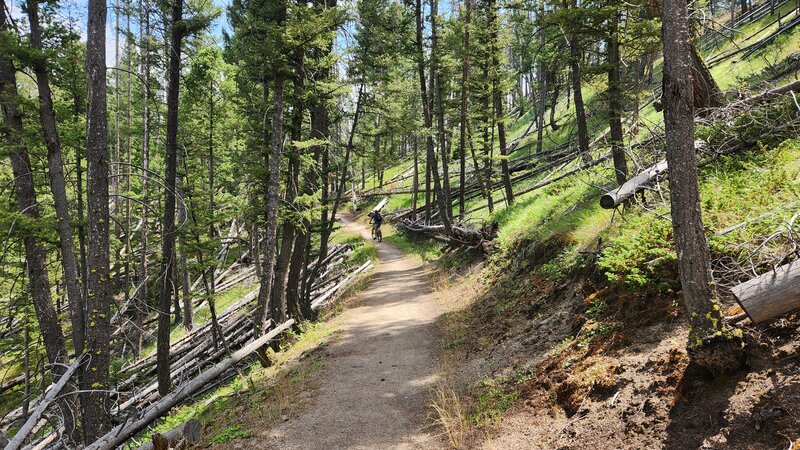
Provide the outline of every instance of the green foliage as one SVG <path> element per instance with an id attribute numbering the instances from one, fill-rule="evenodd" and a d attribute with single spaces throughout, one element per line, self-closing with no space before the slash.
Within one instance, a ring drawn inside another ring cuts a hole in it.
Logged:
<path id="1" fill-rule="evenodd" d="M 505 392 L 503 386 L 496 380 L 489 379 L 480 382 L 477 387 L 477 403 L 472 407 L 468 416 L 468 420 L 475 425 L 480 426 L 488 426 L 498 422 L 502 418 L 502 414 L 513 405 L 519 399 L 519 391 Z"/>
<path id="2" fill-rule="evenodd" d="M 218 434 L 209 440 L 209 444 L 213 445 L 226 443 L 241 439 L 250 438 L 251 432 L 240 424 L 236 424 L 228 427 Z"/>
<path id="3" fill-rule="evenodd" d="M 437 260 L 441 255 L 443 244 L 429 239 L 419 238 L 414 237 L 401 232 L 393 227 L 385 225 L 383 227 L 383 240 L 390 243 L 405 252 L 415 256 L 424 261 L 430 261 Z"/>
<path id="4" fill-rule="evenodd" d="M 653 215 L 641 212 L 627 215 L 625 222 L 619 229 L 617 234 L 609 238 L 607 246 L 602 252 L 597 264 L 598 268 L 603 271 L 611 282 L 619 283 L 631 289 L 647 289 L 661 291 L 677 288 L 676 266 L 677 258 L 673 249 L 671 223 Z"/>
<path id="5" fill-rule="evenodd" d="M 378 253 L 376 244 L 367 240 L 360 245 L 356 246 L 347 263 L 353 267 L 359 267 L 368 261 L 377 262 L 378 258 Z"/>
<path id="6" fill-rule="evenodd" d="M 581 338 L 577 344 L 579 348 L 584 348 L 588 347 L 590 343 L 596 339 L 606 337 L 620 329 L 621 325 L 619 322 L 604 322 L 599 322 L 593 323 L 584 326 L 584 332 L 581 336 Z"/>

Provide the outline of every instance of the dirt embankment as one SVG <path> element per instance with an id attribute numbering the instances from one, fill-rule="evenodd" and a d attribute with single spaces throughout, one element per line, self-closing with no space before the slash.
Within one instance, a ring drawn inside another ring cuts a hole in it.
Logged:
<path id="1" fill-rule="evenodd" d="M 800 435 L 800 314 L 745 331 L 748 343 L 748 368 L 738 373 L 715 379 L 690 366 L 684 347 L 688 335 L 678 293 L 662 298 L 614 291 L 593 273 L 591 261 L 578 273 L 554 280 L 540 270 L 552 243 L 545 243 L 521 250 L 517 258 L 503 270 L 490 274 L 480 267 L 467 274 L 450 274 L 441 294 L 445 301 L 460 305 L 457 311 L 445 314 L 441 320 L 446 331 L 445 345 L 451 349 L 444 357 L 450 363 L 450 382 L 459 393 L 464 426 L 458 439 L 464 448 L 539 449 L 651 449 L 787 449 Z"/>

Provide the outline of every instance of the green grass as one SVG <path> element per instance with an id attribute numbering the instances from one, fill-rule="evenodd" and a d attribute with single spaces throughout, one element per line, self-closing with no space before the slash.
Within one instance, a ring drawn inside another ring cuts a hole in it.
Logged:
<path id="1" fill-rule="evenodd" d="M 720 64 L 711 68 L 711 73 L 722 89 L 737 88 L 747 88 L 746 80 L 760 73 L 768 66 L 779 62 L 800 49 L 800 33 L 785 33 L 744 60 L 736 62 L 741 55 L 735 56 Z M 778 14 L 784 14 L 795 8 L 795 4 L 786 4 L 776 12 L 776 16 L 769 15 L 740 29 L 741 33 L 736 33 L 733 42 L 728 42 L 713 54 L 723 54 L 756 42 L 759 37 L 764 36 L 778 29 L 777 23 L 765 30 L 760 32 L 756 37 L 746 41 L 746 39 L 774 20 Z M 786 23 L 787 19 L 784 19 L 782 23 Z"/>
<path id="2" fill-rule="evenodd" d="M 218 444 L 222 444 L 241 439 L 250 437 L 251 432 L 240 424 L 236 424 L 226 428 L 209 440 L 209 444 L 213 445 Z"/>
<path id="3" fill-rule="evenodd" d="M 509 390 L 496 380 L 484 380 L 477 385 L 476 402 L 471 409 L 468 416 L 468 420 L 474 425 L 479 426 L 488 426 L 499 422 L 503 413 L 513 405 L 519 397 L 519 392 L 514 390 L 510 392 L 505 392 Z"/>
<path id="4" fill-rule="evenodd" d="M 726 157 L 717 163 L 706 167 L 700 173 L 700 189 L 704 223 L 707 230 L 713 259 L 731 258 L 742 263 L 747 253 L 740 248 L 741 243 L 758 242 L 768 235 L 785 228 L 787 222 L 800 206 L 800 141 L 788 140 L 774 148 L 758 150 Z M 677 289 L 674 266 L 677 258 L 673 249 L 671 224 L 662 217 L 669 215 L 668 205 L 655 205 L 655 214 L 635 208 L 605 234 L 607 246 L 597 264 L 612 281 L 620 282 L 631 288 L 650 288 L 663 292 L 669 289 Z M 721 236 L 712 233 L 760 216 L 766 213 L 770 214 L 742 228 Z M 785 250 L 779 242 L 761 249 L 760 255 L 777 254 Z"/>
<path id="5" fill-rule="evenodd" d="M 395 228 L 388 224 L 384 224 L 383 228 L 383 240 L 397 247 L 403 251 L 414 256 L 424 262 L 432 261 L 437 259 L 441 256 L 442 244 L 429 239 L 419 239 L 402 234 Z"/>

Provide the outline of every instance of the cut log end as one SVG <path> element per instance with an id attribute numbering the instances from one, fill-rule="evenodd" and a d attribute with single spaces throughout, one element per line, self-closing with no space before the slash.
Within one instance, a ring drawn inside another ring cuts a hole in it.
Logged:
<path id="1" fill-rule="evenodd" d="M 778 317 L 793 310 L 800 308 L 800 259 L 788 264 L 781 266 L 732 288 L 731 292 L 744 311 L 754 324 Z"/>
<path id="2" fill-rule="evenodd" d="M 615 200 L 614 199 L 611 195 L 606 194 L 601 197 L 600 202 L 601 207 L 605 209 L 611 209 L 615 208 L 616 204 Z"/>

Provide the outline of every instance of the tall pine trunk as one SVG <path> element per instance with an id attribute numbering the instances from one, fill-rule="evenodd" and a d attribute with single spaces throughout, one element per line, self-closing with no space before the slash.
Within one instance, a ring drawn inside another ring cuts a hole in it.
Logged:
<path id="1" fill-rule="evenodd" d="M 415 6 L 416 20 L 417 60 L 420 87 L 423 106 L 424 122 L 426 130 L 432 130 L 433 128 L 431 109 L 431 102 L 427 92 L 427 88 L 425 80 L 425 70 L 423 36 L 423 26 L 422 7 L 421 0 L 416 0 L 416 8 Z M 428 166 L 432 176 L 433 182 L 433 189 L 438 201 L 439 211 L 439 215 L 447 235 L 452 234 L 451 224 L 447 212 L 449 209 L 445 197 L 442 193 L 441 182 L 438 169 L 434 147 L 433 137 L 429 132 L 426 141 Z"/>
<path id="2" fill-rule="evenodd" d="M 514 196 L 510 179 L 510 173 L 507 155 L 507 146 L 505 128 L 504 103 L 504 93 L 502 83 L 502 69 L 500 61 L 498 38 L 500 27 L 497 4 L 495 0 L 489 0 L 487 4 L 489 18 L 490 34 L 490 49 L 492 56 L 492 84 L 494 113 L 496 118 L 499 147 L 501 158 L 501 178 L 504 189 L 507 204 L 509 205 L 513 202 Z"/>
<path id="3" fill-rule="evenodd" d="M 88 443 L 103 435 L 111 426 L 108 400 L 111 332 L 110 311 L 112 296 L 110 277 L 109 215 L 109 183 L 106 70 L 106 26 L 107 8 L 105 0 L 89 0 L 88 7 L 87 59 L 86 67 L 88 98 L 87 125 L 87 187 L 88 233 L 87 263 L 88 271 L 86 306 L 86 351 L 93 356 L 84 368 L 84 383 L 93 390 L 88 392 L 82 400 L 83 411 L 84 439 Z"/>
<path id="4" fill-rule="evenodd" d="M 279 187 L 280 179 L 280 163 L 283 138 L 283 117 L 285 75 L 280 68 L 275 75 L 272 104 L 272 118 L 270 148 L 268 163 L 268 178 L 266 183 L 265 206 L 266 210 L 262 274 L 260 282 L 256 322 L 256 335 L 259 336 L 266 331 L 267 320 L 271 317 L 277 320 L 279 313 L 270 302 L 275 272 L 275 261 L 277 240 Z M 260 352 L 262 364 L 268 365 L 264 352 Z"/>
<path id="5" fill-rule="evenodd" d="M 192 330 L 194 318 L 193 311 L 193 301 L 191 293 L 190 276 L 188 270 L 187 246 L 186 237 L 182 234 L 179 238 L 180 247 L 177 253 L 177 259 L 175 283 L 174 289 L 177 294 L 179 286 L 182 293 L 183 301 L 183 325 L 186 330 Z M 181 201 L 177 205 L 177 223 L 178 227 L 186 226 L 188 220 L 187 207 L 184 189 L 184 176 L 178 175 L 176 179 L 176 192 Z M 181 317 L 180 310 L 180 304 L 174 304 L 176 320 Z M 184 166 L 182 154 L 177 159 L 177 164 L 179 167 Z M 175 298 L 177 301 L 178 297 L 176 294 Z"/>
<path id="6" fill-rule="evenodd" d="M 735 339 L 724 321 L 711 286 L 709 252 L 702 220 L 697 173 L 696 153 L 694 147 L 694 116 L 692 82 L 692 50 L 689 38 L 687 5 L 685 0 L 666 0 L 663 4 L 663 28 L 664 62 L 663 87 L 667 161 L 669 168 L 669 182 L 672 220 L 682 291 L 688 320 L 691 325 L 688 346 L 690 354 L 694 361 L 716 373 L 737 369 L 740 365 L 742 353 L 739 339 Z"/>
<path id="7" fill-rule="evenodd" d="M 10 157 L 14 183 L 15 198 L 20 214 L 25 215 L 35 224 L 39 219 L 39 211 L 30 159 L 22 140 L 24 133 L 21 113 L 17 110 L 18 96 L 15 75 L 16 71 L 9 53 L 2 53 L 0 57 L 0 105 L 5 126 L 3 130 L 4 139 L 11 144 Z M 48 361 L 53 365 L 52 373 L 57 376 L 65 372 L 69 359 L 64 337 L 51 296 L 47 267 L 47 257 L 45 249 L 33 233 L 24 233 L 23 240 L 29 285 L 29 289 Z M 65 427 L 69 434 L 73 434 L 77 410 L 74 406 L 71 396 L 62 396 L 58 403 L 64 412 Z M 10 34 L 5 1 L 0 6 L 0 32 Z M 67 393 L 73 389 L 69 388 Z"/>
<path id="8" fill-rule="evenodd" d="M 608 114 L 612 155 L 617 183 L 621 185 L 627 180 L 627 164 L 623 144 L 624 134 L 623 136 L 622 118 L 623 108 L 620 69 L 619 38 L 618 31 L 619 17 L 616 10 L 609 21 L 610 27 L 610 34 L 607 44 L 608 68 Z"/>
<path id="9" fill-rule="evenodd" d="M 157 349 L 157 373 L 159 394 L 163 396 L 171 390 L 169 351 L 170 347 L 170 301 L 176 288 L 173 284 L 176 236 L 175 229 L 176 199 L 175 193 L 177 172 L 177 143 L 180 81 L 181 57 L 181 47 L 183 36 L 183 0 L 173 0 L 171 13 L 167 99 L 167 117 L 166 136 L 164 213 L 162 233 L 162 279 L 158 312 Z"/>
<path id="10" fill-rule="evenodd" d="M 464 29 L 462 55 L 462 71 L 460 109 L 460 118 L 459 155 L 460 159 L 459 182 L 459 219 L 463 222 L 465 214 L 466 158 L 466 141 L 469 97 L 468 92 L 470 61 L 469 57 L 470 53 L 470 30 L 471 22 L 472 0 L 465 0 Z M 415 159 L 416 157 L 416 146 L 415 148 Z"/>
<path id="11" fill-rule="evenodd" d="M 452 221 L 452 206 L 450 182 L 449 167 L 449 149 L 446 140 L 444 113 L 442 98 L 442 81 L 440 65 L 440 54 L 437 18 L 438 20 L 438 0 L 431 0 L 431 12 L 430 16 L 431 32 L 431 74 L 433 81 L 437 121 L 437 137 L 440 155 L 442 162 L 442 189 L 441 194 L 443 198 L 440 204 L 444 204 L 445 208 L 440 214 L 445 215 L 448 222 Z"/>
<path id="12" fill-rule="evenodd" d="M 72 337 L 75 355 L 79 355 L 83 352 L 84 340 L 84 312 L 82 291 L 79 281 L 78 265 L 74 247 L 66 185 L 63 169 L 62 149 L 54 111 L 47 64 L 43 56 L 34 60 L 33 66 L 36 79 L 39 98 L 39 117 L 47 149 L 50 182 L 57 218 L 57 228 L 61 253 L 64 278 L 71 313 Z M 27 5 L 30 28 L 30 37 L 31 45 L 35 50 L 43 51 L 42 32 L 39 21 L 37 0 L 31 0 Z"/>
<path id="13" fill-rule="evenodd" d="M 135 300 L 134 323 L 133 332 L 134 355 L 139 356 L 143 346 L 143 339 L 142 326 L 146 315 L 149 292 L 148 265 L 147 253 L 148 245 L 148 221 L 149 197 L 148 188 L 149 166 L 150 126 L 150 112 L 149 108 L 150 94 L 149 88 L 150 72 L 150 58 L 149 35 L 150 31 L 149 18 L 149 5 L 148 0 L 140 0 L 141 46 L 141 75 L 143 82 L 142 122 L 141 175 L 141 195 L 142 199 L 141 212 L 140 253 L 139 257 L 137 298 Z"/>
<path id="14" fill-rule="evenodd" d="M 573 33 L 569 38 L 570 56 L 570 74 L 574 99 L 574 104 L 578 134 L 578 150 L 585 162 L 591 161 L 591 155 L 589 152 L 589 142 L 587 121 L 581 86 L 582 85 L 581 64 L 580 62 L 582 53 L 577 35 Z"/>

